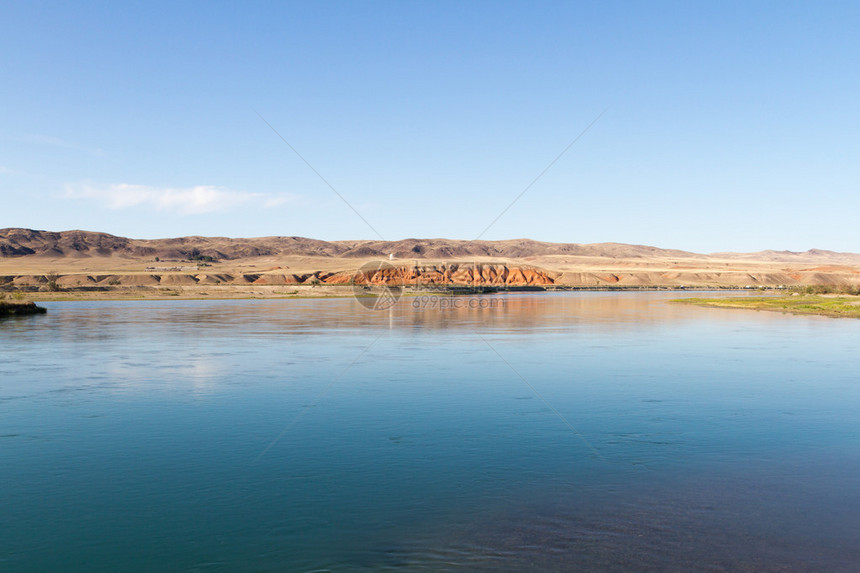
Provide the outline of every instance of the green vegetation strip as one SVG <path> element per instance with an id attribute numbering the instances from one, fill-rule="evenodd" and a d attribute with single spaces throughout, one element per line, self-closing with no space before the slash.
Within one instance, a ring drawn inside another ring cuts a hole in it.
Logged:
<path id="1" fill-rule="evenodd" d="M 672 300 L 676 302 L 711 307 L 748 309 L 786 312 L 798 314 L 810 314 L 837 317 L 847 317 L 860 318 L 860 297 L 854 296 L 808 296 L 753 297 L 737 298 L 688 298 Z"/>

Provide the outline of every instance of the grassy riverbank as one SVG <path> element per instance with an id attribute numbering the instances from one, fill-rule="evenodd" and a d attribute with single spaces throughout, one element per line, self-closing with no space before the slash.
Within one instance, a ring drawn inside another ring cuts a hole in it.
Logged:
<path id="1" fill-rule="evenodd" d="M 674 302 L 711 307 L 759 310 L 840 317 L 860 318 L 860 296 L 795 295 L 791 296 L 737 298 L 687 298 L 674 300 Z"/>

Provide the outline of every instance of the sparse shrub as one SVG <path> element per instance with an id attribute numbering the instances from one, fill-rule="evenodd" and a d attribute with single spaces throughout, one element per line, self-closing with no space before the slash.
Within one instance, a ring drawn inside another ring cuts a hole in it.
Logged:
<path id="1" fill-rule="evenodd" d="M 833 294 L 856 295 L 860 295 L 860 285 L 853 285 L 846 284 L 842 285 L 811 285 L 792 287 L 790 290 L 797 293 L 810 295 L 819 294 Z"/>
<path id="2" fill-rule="evenodd" d="M 47 281 L 47 289 L 52 292 L 55 292 L 60 290 L 57 280 L 59 279 L 59 275 L 54 271 L 48 271 L 50 272 L 44 276 Z"/>
<path id="3" fill-rule="evenodd" d="M 12 298 L 19 301 L 24 299 L 25 297 L 24 293 L 19 290 L 17 290 L 12 293 Z"/>
<path id="4" fill-rule="evenodd" d="M 186 257 L 190 261 L 214 262 L 218 262 L 216 258 L 209 255 L 203 255 L 198 248 L 193 248 Z"/>

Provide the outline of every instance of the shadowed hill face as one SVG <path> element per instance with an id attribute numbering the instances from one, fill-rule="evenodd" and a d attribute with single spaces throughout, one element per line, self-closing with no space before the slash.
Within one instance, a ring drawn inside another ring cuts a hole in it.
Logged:
<path id="1" fill-rule="evenodd" d="M 79 253 L 85 253 L 97 256 L 108 256 L 117 251 L 124 251 L 128 249 L 129 239 L 106 234 L 81 231 L 69 231 L 58 233 L 25 229 L 2 229 L 0 233 L 0 255 L 5 256 L 48 255 L 58 256 Z"/>

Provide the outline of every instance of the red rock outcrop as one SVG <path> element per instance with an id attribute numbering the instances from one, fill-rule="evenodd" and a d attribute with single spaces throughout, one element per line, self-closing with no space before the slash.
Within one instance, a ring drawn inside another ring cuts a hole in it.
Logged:
<path id="1" fill-rule="evenodd" d="M 449 265 L 437 265 L 397 267 L 387 265 L 370 270 L 336 273 L 322 280 L 327 284 L 346 284 L 404 286 L 440 286 L 444 285 L 465 286 L 532 286 L 553 285 L 558 277 L 558 273 L 536 268 L 510 267 L 504 265 L 482 264 L 451 264 Z"/>

